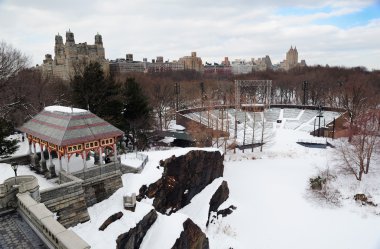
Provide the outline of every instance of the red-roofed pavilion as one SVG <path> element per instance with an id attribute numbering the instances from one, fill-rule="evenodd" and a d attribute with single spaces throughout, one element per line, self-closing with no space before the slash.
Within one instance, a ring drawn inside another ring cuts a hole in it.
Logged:
<path id="1" fill-rule="evenodd" d="M 99 154 L 100 160 L 100 164 L 103 164 L 102 153 L 107 148 L 113 151 L 115 163 L 117 160 L 117 153 L 116 144 L 117 138 L 123 135 L 123 132 L 91 112 L 81 109 L 59 106 L 49 106 L 23 125 L 20 130 L 26 133 L 29 143 L 29 153 L 32 154 L 32 147 L 34 151 L 32 163 L 40 173 L 47 173 L 46 161 L 42 152 L 39 164 L 37 157 L 36 146 L 40 146 L 41 152 L 47 150 L 49 154 L 49 168 L 50 174 L 55 175 L 55 168 L 52 162 L 52 151 L 56 152 L 58 156 L 60 165 L 60 170 L 62 170 L 62 163 L 61 159 L 65 156 L 69 162 L 71 156 L 78 153 L 83 158 L 84 168 L 86 168 L 86 159 L 89 152 L 93 151 Z M 68 165 L 66 171 L 70 173 Z"/>

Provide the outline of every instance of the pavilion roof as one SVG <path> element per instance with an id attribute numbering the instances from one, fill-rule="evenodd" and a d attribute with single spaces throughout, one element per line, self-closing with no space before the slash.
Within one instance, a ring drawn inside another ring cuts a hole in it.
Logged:
<path id="1" fill-rule="evenodd" d="M 81 143 L 88 142 L 105 138 L 121 136 L 123 132 L 109 123 L 88 111 L 81 109 L 59 106 L 49 106 L 23 125 L 19 130 L 56 145 L 61 146 L 71 145 Z"/>

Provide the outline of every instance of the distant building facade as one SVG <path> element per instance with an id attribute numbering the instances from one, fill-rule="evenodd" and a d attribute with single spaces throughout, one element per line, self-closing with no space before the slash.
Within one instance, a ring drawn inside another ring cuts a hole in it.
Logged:
<path id="1" fill-rule="evenodd" d="M 298 52 L 296 47 L 293 49 L 292 45 L 291 47 L 287 53 L 286 54 L 286 58 L 284 61 L 280 62 L 280 69 L 287 71 L 296 67 L 301 67 L 306 66 L 306 64 L 305 60 L 301 60 L 300 64 L 298 61 Z"/>
<path id="2" fill-rule="evenodd" d="M 133 72 L 148 73 L 166 72 L 173 71 L 183 71 L 185 66 L 177 61 L 168 62 L 170 61 L 164 61 L 163 56 L 158 56 L 149 63 L 145 57 L 142 62 L 133 60 L 133 54 L 127 54 L 125 59 L 121 58 L 121 59 L 112 60 L 110 63 L 110 71 L 112 75 L 114 75 Z"/>
<path id="3" fill-rule="evenodd" d="M 184 70 L 194 70 L 198 72 L 203 72 L 204 68 L 203 67 L 202 60 L 199 56 L 198 58 L 196 52 L 192 52 L 191 55 L 192 56 L 185 56 L 180 58 L 178 62 L 184 65 Z"/>
<path id="4" fill-rule="evenodd" d="M 266 56 L 262 58 L 260 58 L 256 59 L 258 60 L 252 59 L 253 63 L 253 71 L 261 71 L 272 70 L 273 68 L 273 66 L 270 58 L 267 54 Z"/>
<path id="5" fill-rule="evenodd" d="M 54 60 L 50 54 L 46 54 L 41 67 L 44 74 L 46 75 L 60 78 L 64 80 L 68 80 L 75 75 L 75 70 L 86 63 L 93 62 L 97 62 L 101 65 L 103 70 L 105 74 L 109 74 L 109 62 L 105 58 L 105 50 L 103 46 L 102 36 L 99 34 L 95 35 L 95 45 L 88 45 L 87 42 L 75 44 L 74 34 L 70 30 L 66 32 L 66 41 L 67 42 L 63 43 L 63 38 L 59 34 L 55 36 Z"/>
<path id="6" fill-rule="evenodd" d="M 204 66 L 204 74 L 212 75 L 216 75 L 227 76 L 232 74 L 232 69 L 230 61 L 229 62 L 228 57 L 225 57 L 223 61 L 220 64 L 216 63 L 208 63 L 206 62 Z"/>
<path id="7" fill-rule="evenodd" d="M 124 73 L 137 72 L 146 73 L 148 70 L 148 63 L 146 58 L 144 58 L 142 62 L 140 61 L 134 61 L 133 58 L 133 54 L 126 54 L 126 59 L 122 58 L 110 61 L 110 71 L 111 75 L 116 75 Z"/>
<path id="8" fill-rule="evenodd" d="M 184 68 L 184 64 L 177 61 L 171 61 L 173 62 L 165 61 L 164 60 L 162 56 L 158 56 L 157 55 L 156 60 L 152 60 L 152 64 L 151 62 L 148 66 L 148 72 L 151 73 L 165 72 L 176 71 L 182 71 L 186 68 Z"/>
<path id="9" fill-rule="evenodd" d="M 231 64 L 232 69 L 232 73 L 235 75 L 240 74 L 245 74 L 252 73 L 253 69 L 253 62 L 251 61 L 247 61 L 240 59 L 235 59 Z"/>

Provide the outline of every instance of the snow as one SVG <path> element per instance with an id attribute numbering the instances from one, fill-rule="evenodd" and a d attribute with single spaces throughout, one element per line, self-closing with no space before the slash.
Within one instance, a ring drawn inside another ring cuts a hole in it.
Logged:
<path id="1" fill-rule="evenodd" d="M 165 143 L 167 144 L 171 144 L 170 143 L 174 142 L 175 138 L 173 137 L 166 137 L 163 139 L 159 141 Z"/>
<path id="2" fill-rule="evenodd" d="M 308 148 L 296 143 L 301 139 L 316 139 L 307 133 L 300 131 L 277 128 L 270 142 L 265 145 L 262 152 L 255 148 L 253 154 L 249 148 L 244 152 L 237 150 L 237 154 L 225 153 L 225 167 L 224 176 L 216 179 L 192 199 L 191 203 L 170 216 L 158 213 L 158 218 L 145 236 L 140 248 L 146 249 L 171 248 L 183 229 L 182 223 L 189 217 L 207 234 L 211 248 L 264 248 L 268 249 L 275 248 L 334 248 L 338 249 L 351 248 L 366 248 L 371 249 L 380 248 L 380 217 L 375 213 L 379 212 L 377 208 L 360 207 L 352 198 L 354 193 L 366 190 L 371 193 L 375 201 L 380 201 L 380 191 L 378 179 L 380 175 L 380 169 L 373 169 L 376 174 L 367 177 L 368 181 L 358 183 L 349 176 L 337 178 L 333 185 L 342 189 L 343 203 L 339 206 L 332 206 L 314 197 L 309 189 L 309 178 L 315 176 L 327 167 L 336 168 L 335 162 L 330 160 L 337 150 L 332 148 Z M 149 156 L 149 161 L 141 174 L 126 174 L 122 176 L 124 186 L 108 199 L 90 208 L 91 221 L 72 228 L 94 248 L 114 247 L 117 236 L 133 227 L 152 207 L 152 199 L 145 199 L 138 203 L 135 214 L 122 210 L 122 195 L 136 193 L 142 185 L 155 182 L 162 176 L 163 168 L 158 166 L 160 160 L 185 154 L 189 151 L 198 148 L 186 148 L 161 151 L 142 152 Z M 206 229 L 210 199 L 223 180 L 228 182 L 230 192 L 229 199 L 221 205 L 220 210 L 233 205 L 237 207 L 228 217 L 214 219 Z M 97 231 L 98 227 L 111 215 L 119 211 L 128 212 L 128 216 L 116 221 L 104 232 Z M 211 147 L 205 150 L 216 150 Z"/>
<path id="3" fill-rule="evenodd" d="M 231 226 L 236 232 L 236 244 L 230 245 L 234 248 L 345 248 L 379 248 L 380 244 L 380 218 L 375 216 L 363 217 L 351 212 L 349 208 L 339 208 L 334 209 L 320 207 L 305 197 L 309 175 L 317 170 L 314 163 L 324 159 L 309 155 L 300 159 L 286 158 L 256 160 L 249 165 L 246 161 L 234 162 L 226 162 L 225 177 L 229 185 L 232 202 L 237 208 L 232 215 L 224 218 L 223 223 Z M 354 239 L 360 234 L 360 240 Z M 220 242 L 211 240 L 214 244 Z"/>
<path id="4" fill-rule="evenodd" d="M 121 161 L 122 164 L 127 165 L 131 167 L 136 168 L 140 167 L 143 161 L 142 160 L 142 159 L 137 157 L 137 154 L 132 152 L 133 153 L 128 153 L 120 155 Z"/>
<path id="5" fill-rule="evenodd" d="M 181 126 L 183 125 L 176 124 L 176 121 L 175 120 L 171 120 L 169 123 L 168 128 L 168 130 L 172 130 L 181 131 L 185 130 L 185 127 Z"/>
<path id="6" fill-rule="evenodd" d="M 41 175 L 35 173 L 34 171 L 30 170 L 29 166 L 23 165 L 19 165 L 17 170 L 17 174 L 18 176 L 23 175 L 32 175 L 36 177 L 39 183 L 40 189 L 41 190 L 56 186 L 56 185 L 58 185 L 51 181 L 49 181 Z M 2 163 L 0 163 L 0 183 L 2 183 L 7 179 L 15 176 L 13 169 L 12 169 L 10 164 Z"/>
<path id="7" fill-rule="evenodd" d="M 88 112 L 87 110 L 76 108 L 69 107 L 63 106 L 53 105 L 55 106 L 49 106 L 44 108 L 45 111 L 52 112 L 72 113 L 81 113 Z"/>
<path id="8" fill-rule="evenodd" d="M 173 155 L 177 157 L 186 154 L 192 150 L 218 151 L 218 149 L 212 148 L 176 148 L 176 149 L 164 151 L 142 152 L 141 154 L 148 154 L 149 160 L 144 169 L 140 174 L 124 174 L 122 177 L 123 187 L 118 190 L 109 198 L 89 208 L 90 221 L 73 227 L 72 230 L 80 236 L 94 248 L 115 248 L 117 236 L 128 231 L 136 225 L 153 207 L 151 199 L 145 199 L 140 202 L 137 202 L 136 211 L 132 212 L 124 210 L 122 204 L 122 196 L 137 193 L 142 185 L 148 185 L 156 181 L 161 178 L 163 172 L 163 168 L 159 167 L 159 161 L 167 159 Z M 178 212 L 169 216 L 163 215 L 158 213 L 158 217 L 157 221 L 144 239 L 141 248 L 169 248 L 173 245 L 183 229 L 182 223 L 189 217 Z M 97 230 L 109 216 L 122 210 L 124 216 L 119 220 L 114 222 L 103 232 Z M 163 237 L 162 229 L 166 229 Z"/>

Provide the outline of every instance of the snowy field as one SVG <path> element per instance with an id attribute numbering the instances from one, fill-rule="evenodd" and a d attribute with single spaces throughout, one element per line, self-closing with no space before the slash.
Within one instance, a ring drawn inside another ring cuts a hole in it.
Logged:
<path id="1" fill-rule="evenodd" d="M 158 218 L 145 237 L 140 248 L 149 249 L 163 249 L 171 247 L 182 231 L 182 223 L 189 217 L 206 233 L 210 243 L 210 248 L 219 249 L 237 248 L 246 249 L 276 249 L 280 248 L 307 249 L 333 248 L 338 249 L 380 249 L 380 207 L 361 206 L 353 200 L 353 196 L 358 193 L 369 195 L 375 203 L 380 203 L 380 156 L 375 157 L 369 174 L 364 176 L 361 182 L 356 181 L 353 176 L 339 174 L 331 183 L 331 187 L 339 190 L 340 200 L 338 204 L 332 204 L 309 191 L 309 178 L 316 176 L 328 167 L 333 175 L 340 171 L 335 159 L 337 153 L 335 148 L 309 148 L 295 143 L 300 139 L 314 139 L 303 131 L 278 128 L 267 145 L 263 149 L 261 153 L 257 147 L 252 154 L 250 148 L 243 153 L 239 150 L 235 155 L 229 150 L 225 155 L 225 168 L 224 177 L 216 179 L 200 193 L 194 197 L 190 204 L 170 216 L 159 214 Z M 122 176 L 124 187 L 115 192 L 110 198 L 89 208 L 90 221 L 71 228 L 94 248 L 115 248 L 117 236 L 132 229 L 153 207 L 152 200 L 145 199 L 137 203 L 136 212 L 123 210 L 122 196 L 139 190 L 142 185 L 154 182 L 160 178 L 163 172 L 161 167 L 157 167 L 161 159 L 165 159 L 173 155 L 182 155 L 195 148 L 186 148 L 161 151 L 143 152 L 149 156 L 149 162 L 140 174 L 126 174 Z M 223 180 L 227 180 L 230 191 L 230 197 L 219 209 L 233 205 L 238 208 L 227 217 L 216 220 L 206 228 L 206 224 L 210 198 Z M 111 215 L 120 211 L 124 212 L 124 216 L 110 225 L 104 232 L 97 229 Z M 8 165 L 0 164 L 0 181 L 13 176 L 13 172 Z M 123 156 L 125 161 L 133 161 L 133 155 Z M 45 179 L 39 178 L 41 185 L 50 184 Z"/>

